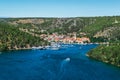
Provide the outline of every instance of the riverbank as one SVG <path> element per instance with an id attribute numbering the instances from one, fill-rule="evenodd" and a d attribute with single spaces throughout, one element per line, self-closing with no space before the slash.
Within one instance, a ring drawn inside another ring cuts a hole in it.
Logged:
<path id="1" fill-rule="evenodd" d="M 119 48 L 120 50 L 120 45 L 118 44 L 110 44 L 108 45 L 101 45 L 96 48 L 91 50 L 88 52 L 87 56 L 96 60 L 97 60 L 110 64 L 114 65 L 118 67 L 120 67 L 120 52 Z"/>
<path id="2" fill-rule="evenodd" d="M 9 49 L 1 51 L 1 52 L 6 51 L 12 51 L 17 50 L 15 51 L 20 50 L 32 50 L 33 48 L 34 47 L 30 47 L 24 48 L 26 47 L 22 48 L 19 48 Z"/>

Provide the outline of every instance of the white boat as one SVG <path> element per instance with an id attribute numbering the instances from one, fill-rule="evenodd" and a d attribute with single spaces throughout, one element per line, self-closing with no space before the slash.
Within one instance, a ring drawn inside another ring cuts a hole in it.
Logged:
<path id="1" fill-rule="evenodd" d="M 33 50 L 38 50 L 38 49 L 42 50 L 46 48 L 44 47 L 41 46 L 37 47 L 32 47 Z"/>
<path id="2" fill-rule="evenodd" d="M 60 45 L 56 43 L 52 42 L 51 45 L 51 49 L 54 50 L 59 50 L 60 49 Z"/>
<path id="3" fill-rule="evenodd" d="M 70 58 L 66 58 L 65 61 L 70 61 Z"/>
<path id="4" fill-rule="evenodd" d="M 46 49 L 50 49 L 51 46 L 45 46 Z"/>
<path id="5" fill-rule="evenodd" d="M 37 48 L 41 50 L 45 49 L 45 47 L 40 46 Z"/>
<path id="6" fill-rule="evenodd" d="M 36 50 L 38 48 L 36 47 L 32 47 L 32 50 Z"/>

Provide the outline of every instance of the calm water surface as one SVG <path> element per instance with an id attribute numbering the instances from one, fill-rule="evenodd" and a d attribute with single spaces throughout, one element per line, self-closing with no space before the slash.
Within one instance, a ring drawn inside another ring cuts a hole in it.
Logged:
<path id="1" fill-rule="evenodd" d="M 62 49 L 58 50 L 34 50 L 16 51 L 4 52 L 1 54 L 0 55 L 0 80 L 120 80 L 120 68 L 115 67 L 101 62 L 90 59 L 84 55 L 89 51 L 89 50 L 97 46 L 95 45 L 62 45 Z M 68 61 L 65 59 L 69 57 L 70 58 L 70 62 L 68 59 Z"/>

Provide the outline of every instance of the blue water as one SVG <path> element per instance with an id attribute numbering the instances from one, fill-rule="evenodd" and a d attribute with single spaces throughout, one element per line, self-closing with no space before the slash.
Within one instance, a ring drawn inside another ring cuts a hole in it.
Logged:
<path id="1" fill-rule="evenodd" d="M 16 51 L 2 52 L 2 54 L 0 54 L 0 80 L 120 80 L 120 68 L 115 67 L 111 65 L 106 64 L 98 61 L 93 60 L 85 56 L 86 53 L 91 49 L 96 47 L 98 45 L 68 45 L 70 46 L 63 45 L 62 49 L 58 50 L 28 50 Z M 66 58 L 70 58 L 70 61 L 67 61 Z"/>

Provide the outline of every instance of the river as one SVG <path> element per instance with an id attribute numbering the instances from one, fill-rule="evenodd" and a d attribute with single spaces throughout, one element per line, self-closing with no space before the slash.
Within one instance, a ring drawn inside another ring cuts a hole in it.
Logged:
<path id="1" fill-rule="evenodd" d="M 110 65 L 94 60 L 87 57 L 86 54 L 89 50 L 96 47 L 98 45 L 90 44 L 88 45 L 62 45 L 62 48 L 59 50 L 49 50 L 51 49 L 45 50 L 28 50 L 14 51 L 2 52 L 0 55 L 0 80 L 120 80 L 120 68 Z"/>

